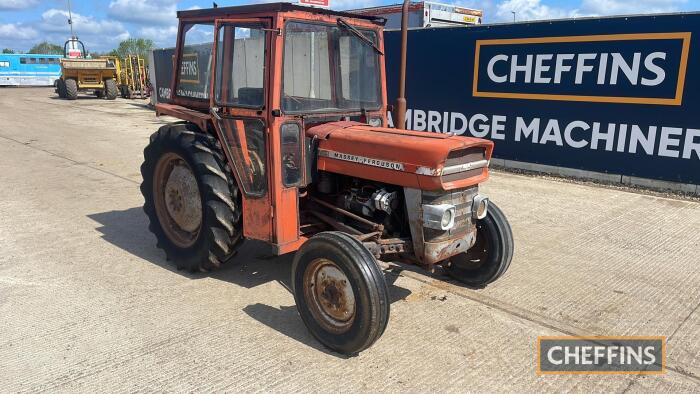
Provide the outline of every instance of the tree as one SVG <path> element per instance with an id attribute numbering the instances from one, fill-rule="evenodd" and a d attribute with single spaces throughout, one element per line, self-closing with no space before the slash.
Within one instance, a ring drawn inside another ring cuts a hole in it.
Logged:
<path id="1" fill-rule="evenodd" d="M 4 48 L 2 51 L 3 54 L 13 54 L 16 52 L 13 50 L 8 48 Z"/>
<path id="2" fill-rule="evenodd" d="M 62 46 L 45 41 L 36 45 L 30 49 L 28 53 L 37 54 L 56 54 L 60 55 L 63 54 L 64 50 Z"/>
<path id="3" fill-rule="evenodd" d="M 124 58 L 128 55 L 138 55 L 147 60 L 148 58 L 148 52 L 152 50 L 155 46 L 153 41 L 149 39 L 137 38 L 129 38 L 129 39 L 122 41 L 117 48 L 110 52 L 110 55 L 116 56 L 120 58 Z"/>

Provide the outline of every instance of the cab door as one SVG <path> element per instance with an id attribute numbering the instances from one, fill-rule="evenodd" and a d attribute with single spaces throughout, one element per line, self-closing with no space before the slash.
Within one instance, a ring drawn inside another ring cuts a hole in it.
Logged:
<path id="1" fill-rule="evenodd" d="M 215 58 L 210 107 L 225 152 L 233 166 L 233 171 L 239 186 L 242 199 L 244 237 L 272 242 L 272 218 L 270 162 L 269 151 L 270 142 L 269 130 L 268 87 L 270 56 L 270 20 L 263 18 L 248 18 L 244 19 L 216 20 L 214 44 Z"/>

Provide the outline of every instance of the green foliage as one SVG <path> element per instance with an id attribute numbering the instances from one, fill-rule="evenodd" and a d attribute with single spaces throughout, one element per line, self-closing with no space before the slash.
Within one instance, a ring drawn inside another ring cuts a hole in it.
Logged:
<path id="1" fill-rule="evenodd" d="M 62 55 L 64 51 L 62 46 L 44 41 L 36 45 L 29 50 L 28 53 L 37 54 L 47 54 Z"/>
<path id="2" fill-rule="evenodd" d="M 13 50 L 8 48 L 4 48 L 2 51 L 3 54 L 13 54 L 16 52 Z"/>
<path id="3" fill-rule="evenodd" d="M 149 39 L 137 38 L 129 38 L 129 39 L 122 41 L 116 49 L 112 50 L 109 54 L 111 56 L 116 56 L 120 58 L 124 58 L 128 55 L 138 55 L 145 59 L 148 59 L 148 52 L 153 49 L 155 45 L 153 41 Z"/>

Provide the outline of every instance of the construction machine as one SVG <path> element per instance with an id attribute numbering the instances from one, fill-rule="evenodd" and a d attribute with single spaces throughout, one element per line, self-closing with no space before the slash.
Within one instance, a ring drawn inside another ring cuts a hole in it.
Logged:
<path id="1" fill-rule="evenodd" d="M 116 78 L 117 70 L 114 61 L 107 58 L 89 59 L 83 42 L 74 36 L 64 44 L 64 56 L 61 60 L 61 76 L 56 82 L 56 91 L 61 98 L 72 100 L 78 99 L 78 93 L 82 91 L 90 91 L 98 97 L 104 97 L 109 100 L 114 100 L 118 94 Z"/>
<path id="2" fill-rule="evenodd" d="M 120 94 L 122 98 L 132 98 L 137 97 L 143 99 L 149 96 L 147 84 L 148 79 L 147 70 L 144 59 L 137 55 L 127 55 L 123 60 L 121 67 L 119 88 Z"/>
<path id="3" fill-rule="evenodd" d="M 389 318 L 390 298 L 383 270 L 390 264 L 413 264 L 431 271 L 441 269 L 471 287 L 484 287 L 505 274 L 513 255 L 513 234 L 503 211 L 479 191 L 479 185 L 490 177 L 488 167 L 494 145 L 486 139 L 404 130 L 402 120 L 389 129 L 382 18 L 282 3 L 266 4 L 181 11 L 171 84 L 172 102 L 156 104 L 156 114 L 176 117 L 182 121 L 163 126 L 150 137 L 141 168 L 144 209 L 158 245 L 179 269 L 202 271 L 215 270 L 231 259 L 244 240 L 265 241 L 276 256 L 293 252 L 291 287 L 300 317 L 313 335 L 326 347 L 350 356 L 369 348 L 384 332 Z M 406 101 L 401 96 L 393 113 L 403 120 Z"/>

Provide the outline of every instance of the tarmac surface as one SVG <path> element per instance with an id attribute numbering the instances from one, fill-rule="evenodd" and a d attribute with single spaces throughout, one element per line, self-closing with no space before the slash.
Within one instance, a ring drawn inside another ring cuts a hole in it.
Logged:
<path id="1" fill-rule="evenodd" d="M 223 270 L 210 274 L 191 274 L 175 270 L 156 247 L 142 209 L 139 168 L 148 138 L 166 119 L 158 119 L 139 99 L 110 101 L 85 97 L 75 101 L 59 100 L 50 88 L 0 89 L 0 392 L 134 392 L 138 391 L 391 392 L 699 392 L 700 380 L 700 202 L 649 195 L 589 185 L 496 172 L 482 189 L 505 211 L 513 228 L 517 250 L 510 270 L 502 279 L 482 290 L 469 289 L 443 278 L 411 270 L 387 272 L 392 301 L 390 323 L 381 340 L 359 356 L 347 359 L 324 349 L 307 331 L 297 313 L 289 286 L 291 256 L 270 257 L 261 245 L 250 243 Z M 662 335 L 667 337 L 667 372 L 662 375 L 536 375 L 536 338 L 542 335 Z"/>

